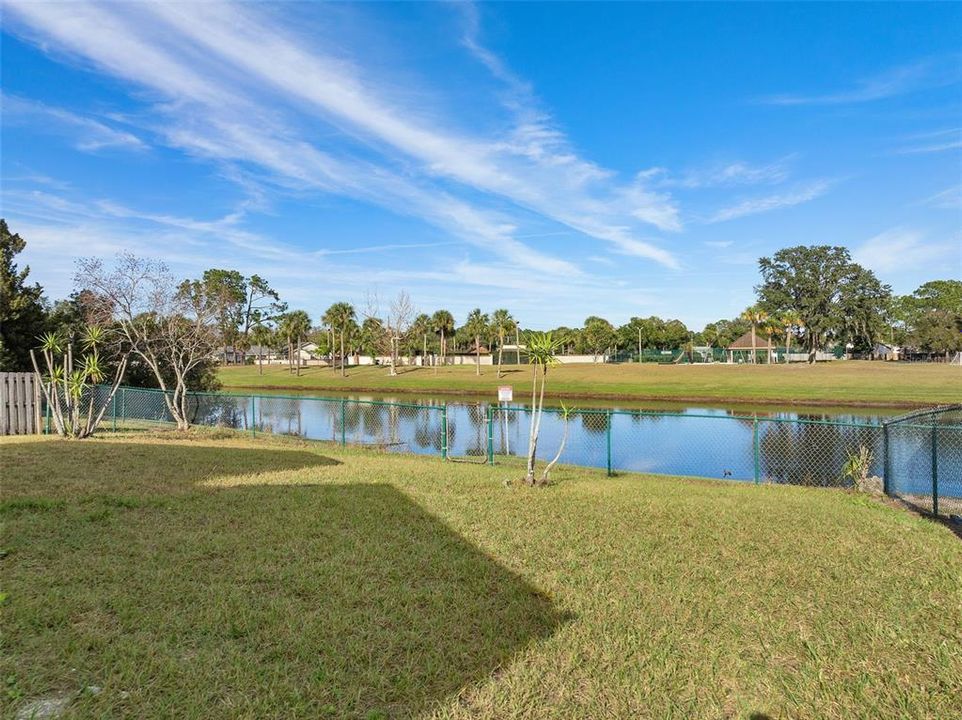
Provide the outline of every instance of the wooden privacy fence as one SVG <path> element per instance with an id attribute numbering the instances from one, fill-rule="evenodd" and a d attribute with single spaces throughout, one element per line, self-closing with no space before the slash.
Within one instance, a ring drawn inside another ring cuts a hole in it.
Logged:
<path id="1" fill-rule="evenodd" d="M 40 386 L 33 373 L 0 372 L 0 435 L 12 435 L 35 434 L 42 432 L 41 414 L 42 408 Z"/>

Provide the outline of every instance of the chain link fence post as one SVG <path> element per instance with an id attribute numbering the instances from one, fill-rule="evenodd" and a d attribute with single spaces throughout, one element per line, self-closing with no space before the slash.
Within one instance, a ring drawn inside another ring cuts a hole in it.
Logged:
<path id="1" fill-rule="evenodd" d="M 448 435 L 447 412 L 447 404 L 445 403 L 442 407 L 442 427 L 441 450 L 441 458 L 446 461 L 448 454 Z"/>
<path id="2" fill-rule="evenodd" d="M 115 392 L 111 398 L 112 406 L 112 432 L 117 433 L 117 393 Z"/>
<path id="3" fill-rule="evenodd" d="M 931 465 L 933 515 L 938 516 L 939 512 L 938 466 L 938 425 L 933 423 L 931 430 Z"/>
<path id="4" fill-rule="evenodd" d="M 754 481 L 756 484 L 760 483 L 760 449 L 758 425 L 758 419 L 756 415 L 753 419 L 753 455 L 754 477 Z"/>
<path id="5" fill-rule="evenodd" d="M 493 421 L 494 415 L 493 410 L 493 406 L 489 404 L 487 407 L 486 417 L 487 423 L 487 460 L 489 465 L 494 466 L 494 452 L 493 429 Z"/>
<path id="6" fill-rule="evenodd" d="M 891 474 L 889 428 L 889 424 L 885 423 L 883 425 L 883 493 L 887 496 L 892 496 L 892 490 L 890 476 Z"/>
<path id="7" fill-rule="evenodd" d="M 612 477 L 612 447 L 611 443 L 612 431 L 612 414 L 610 409 L 606 413 L 606 456 L 607 476 Z"/>
<path id="8" fill-rule="evenodd" d="M 126 387 L 124 387 L 121 392 L 121 417 L 122 421 L 126 421 Z"/>

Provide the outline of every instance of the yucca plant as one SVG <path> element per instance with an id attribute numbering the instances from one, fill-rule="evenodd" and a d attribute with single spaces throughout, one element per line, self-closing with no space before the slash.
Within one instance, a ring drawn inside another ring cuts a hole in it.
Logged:
<path id="1" fill-rule="evenodd" d="M 44 395 L 51 419 L 58 434 L 64 437 L 83 438 L 91 436 L 99 425 L 119 386 L 127 366 L 129 352 L 119 351 L 113 378 L 108 392 L 104 394 L 96 392 L 96 386 L 103 384 L 107 378 L 107 371 L 100 351 L 113 343 L 110 332 L 99 326 L 91 325 L 85 327 L 76 343 L 62 334 L 53 332 L 41 335 L 38 350 L 42 360 L 43 372 L 37 358 L 37 352 L 32 349 L 30 354 L 35 373 Z M 75 343 L 82 353 L 77 361 L 73 352 Z"/>
<path id="2" fill-rule="evenodd" d="M 535 466 L 538 440 L 543 412 L 543 407 L 547 376 L 549 368 L 560 364 L 557 355 L 560 348 L 560 342 L 548 333 L 528 333 L 526 340 L 529 362 L 532 366 L 533 377 L 531 413 L 531 419 L 529 431 L 529 441 L 525 482 L 530 485 L 535 485 Z"/>
<path id="3" fill-rule="evenodd" d="M 860 445 L 857 452 L 849 454 L 845 464 L 842 469 L 842 477 L 850 479 L 855 489 L 861 492 L 865 492 L 870 488 L 868 483 L 873 457 L 870 449 L 863 445 Z"/>

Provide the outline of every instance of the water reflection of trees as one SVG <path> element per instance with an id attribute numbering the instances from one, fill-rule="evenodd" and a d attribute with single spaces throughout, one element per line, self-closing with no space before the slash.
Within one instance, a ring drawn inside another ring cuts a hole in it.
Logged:
<path id="1" fill-rule="evenodd" d="M 257 409 L 258 414 L 257 427 L 263 430 L 281 434 L 304 436 L 303 403 L 300 399 L 265 397 L 260 397 Z"/>
<path id="2" fill-rule="evenodd" d="M 583 429 L 587 432 L 593 434 L 604 433 L 608 430 L 610 415 L 604 412 L 584 412 L 574 411 L 573 416 L 578 418 Z"/>
<path id="3" fill-rule="evenodd" d="M 250 416 L 250 400 L 246 398 L 240 398 L 228 396 L 206 395 L 195 395 L 188 398 L 188 417 L 192 424 L 240 429 L 249 429 L 254 421 Z"/>
<path id="4" fill-rule="evenodd" d="M 881 436 L 881 429 L 836 424 L 785 422 L 774 423 L 762 421 L 759 428 L 759 455 L 762 477 L 778 483 L 845 487 L 851 485 L 851 479 L 843 475 L 844 467 L 850 456 L 858 452 L 860 446 L 866 446 L 872 454 L 872 474 L 881 474 L 881 449 L 878 441 Z"/>
<path id="5" fill-rule="evenodd" d="M 466 417 L 474 432 L 473 437 L 469 442 L 468 446 L 465 450 L 466 455 L 472 457 L 487 456 L 487 418 L 488 406 L 480 403 L 466 406 Z"/>

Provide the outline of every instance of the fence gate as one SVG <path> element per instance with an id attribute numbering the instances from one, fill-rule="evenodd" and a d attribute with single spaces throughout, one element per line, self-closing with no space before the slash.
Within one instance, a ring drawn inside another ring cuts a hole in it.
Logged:
<path id="1" fill-rule="evenodd" d="M 34 434 L 42 432 L 40 388 L 33 373 L 23 372 L 0 372 L 0 435 L 15 435 Z"/>

